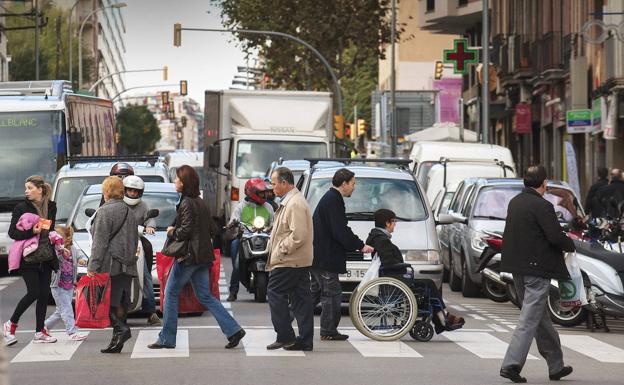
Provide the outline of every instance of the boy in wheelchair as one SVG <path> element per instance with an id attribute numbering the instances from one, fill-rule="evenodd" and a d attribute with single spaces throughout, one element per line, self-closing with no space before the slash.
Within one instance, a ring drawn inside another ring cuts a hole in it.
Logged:
<path id="1" fill-rule="evenodd" d="M 432 320 L 436 334 L 446 331 L 457 330 L 463 326 L 465 322 L 463 318 L 451 314 L 446 311 L 442 296 L 432 279 L 414 279 L 413 270 L 410 265 L 404 262 L 402 254 L 398 247 L 392 243 L 391 238 L 397 221 L 395 212 L 387 209 L 379 209 L 374 214 L 375 228 L 371 230 L 365 244 L 372 246 L 380 259 L 381 265 L 379 276 L 390 276 L 406 283 L 411 288 L 417 299 L 419 307 L 430 308 L 432 313 Z"/>

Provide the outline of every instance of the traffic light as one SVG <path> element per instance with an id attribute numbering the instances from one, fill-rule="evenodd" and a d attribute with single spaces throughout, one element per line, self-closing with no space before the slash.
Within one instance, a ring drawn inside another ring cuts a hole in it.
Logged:
<path id="1" fill-rule="evenodd" d="M 175 120 L 175 113 L 174 102 L 171 100 L 170 100 L 168 105 L 168 109 L 169 119 L 171 120 Z"/>
<path id="2" fill-rule="evenodd" d="M 167 91 L 162 91 L 161 94 L 161 98 L 162 110 L 166 112 L 168 110 L 169 106 L 169 92 Z"/>
<path id="3" fill-rule="evenodd" d="M 163 68 L 163 80 L 166 81 L 168 80 L 168 66 L 165 65 Z"/>
<path id="4" fill-rule="evenodd" d="M 334 121 L 335 137 L 338 139 L 344 139 L 345 135 L 344 118 L 342 115 L 334 115 Z"/>
<path id="5" fill-rule="evenodd" d="M 441 79 L 443 75 L 443 73 L 444 65 L 442 61 L 436 61 L 435 64 L 435 73 L 434 78 L 437 80 Z"/>
<path id="6" fill-rule="evenodd" d="M 175 23 L 174 26 L 174 46 L 176 47 L 180 47 L 181 45 L 181 38 L 182 28 L 181 23 Z"/>
<path id="7" fill-rule="evenodd" d="M 357 136 L 365 135 L 366 133 L 366 123 L 364 119 L 358 119 L 357 122 Z"/>
<path id="8" fill-rule="evenodd" d="M 349 126 L 349 133 L 347 136 L 352 140 L 350 141 L 355 141 L 357 136 L 357 131 L 356 124 L 354 123 L 350 123 Z"/>
<path id="9" fill-rule="evenodd" d="M 180 95 L 185 96 L 187 95 L 187 81 L 185 80 L 181 80 L 180 83 Z"/>

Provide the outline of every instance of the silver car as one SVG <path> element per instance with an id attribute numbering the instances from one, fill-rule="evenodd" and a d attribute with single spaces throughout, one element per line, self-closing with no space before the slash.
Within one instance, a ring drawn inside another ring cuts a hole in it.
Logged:
<path id="1" fill-rule="evenodd" d="M 444 259 L 445 267 L 449 272 L 449 285 L 453 291 L 461 291 L 465 297 L 481 296 L 482 275 L 476 271 L 481 253 L 486 245 L 482 239 L 486 237 L 485 231 L 492 232 L 503 232 L 507 213 L 507 207 L 510 200 L 521 192 L 524 187 L 523 180 L 502 178 L 484 179 L 466 179 L 458 190 L 449 209 L 449 213 L 457 218 L 458 222 L 445 226 L 448 233 L 444 235 L 448 257 Z M 565 182 L 549 181 L 547 190 L 543 197 L 552 203 L 562 224 L 568 223 L 577 217 L 585 215 L 574 192 Z"/>
<path id="2" fill-rule="evenodd" d="M 443 267 L 439 257 L 440 249 L 435 227 L 436 225 L 432 212 L 421 187 L 408 169 L 396 168 L 347 165 L 349 166 L 313 168 L 305 172 L 298 186 L 306 197 L 313 212 L 321 198 L 330 188 L 333 175 L 340 167 L 346 167 L 355 173 L 357 182 L 353 195 L 345 200 L 346 212 L 348 224 L 356 235 L 365 241 L 374 224 L 373 214 L 377 209 L 386 208 L 395 212 L 398 220 L 392 240 L 402 251 L 405 262 L 411 264 L 417 277 L 431 279 L 441 288 Z M 359 283 L 370 265 L 371 256 L 368 255 L 347 260 L 347 273 L 340 276 L 343 294 L 350 294 Z"/>

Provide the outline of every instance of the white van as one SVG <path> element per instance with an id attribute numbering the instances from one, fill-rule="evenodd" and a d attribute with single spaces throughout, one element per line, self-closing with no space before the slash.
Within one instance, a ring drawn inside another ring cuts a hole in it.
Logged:
<path id="1" fill-rule="evenodd" d="M 470 177 L 516 177 L 516 171 L 511 152 L 508 148 L 496 145 L 471 143 L 421 141 L 414 144 L 410 153 L 410 159 L 414 161 L 413 171 L 417 179 L 426 192 L 431 203 L 438 193 L 446 184 L 460 181 Z M 435 172 L 431 175 L 432 168 L 441 170 Z M 440 169 L 444 165 L 446 170 Z"/>
<path id="2" fill-rule="evenodd" d="M 169 170 L 169 176 L 172 183 L 175 179 L 177 168 L 183 165 L 188 165 L 194 168 L 197 172 L 200 178 L 200 187 L 203 186 L 204 172 L 203 173 L 204 161 L 204 153 L 184 150 L 176 150 L 165 155 L 164 161 Z"/>

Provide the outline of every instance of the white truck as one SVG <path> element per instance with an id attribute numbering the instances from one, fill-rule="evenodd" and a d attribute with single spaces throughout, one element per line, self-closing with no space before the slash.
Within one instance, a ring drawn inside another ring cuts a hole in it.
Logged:
<path id="1" fill-rule="evenodd" d="M 205 164 L 204 197 L 218 223 L 222 224 L 226 223 L 239 200 L 244 199 L 244 186 L 247 180 L 253 177 L 264 177 L 272 162 L 279 159 L 288 160 L 333 156 L 333 127 L 332 94 L 325 92 L 291 91 L 256 91 L 228 90 L 226 91 L 206 91 L 205 96 Z"/>

